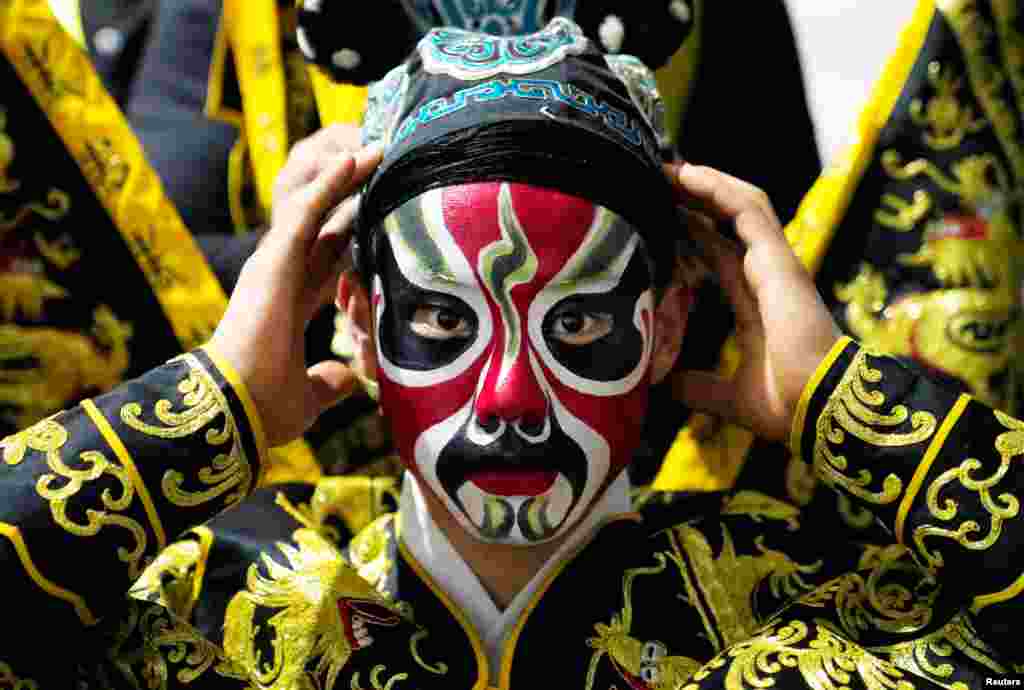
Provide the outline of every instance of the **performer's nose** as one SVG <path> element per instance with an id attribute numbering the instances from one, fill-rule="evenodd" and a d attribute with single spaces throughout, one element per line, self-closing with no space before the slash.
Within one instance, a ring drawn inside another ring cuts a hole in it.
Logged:
<path id="1" fill-rule="evenodd" d="M 476 412 L 478 422 L 485 430 L 494 431 L 502 421 L 511 424 L 517 424 L 527 434 L 537 433 L 544 427 L 547 414 L 547 398 L 532 369 L 527 352 L 521 351 L 514 361 L 503 364 L 501 356 L 497 355 L 489 368 L 486 381 L 477 397 Z"/>

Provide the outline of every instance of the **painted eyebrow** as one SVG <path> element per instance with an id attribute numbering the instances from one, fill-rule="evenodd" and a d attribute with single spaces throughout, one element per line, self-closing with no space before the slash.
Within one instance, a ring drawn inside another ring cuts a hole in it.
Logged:
<path id="1" fill-rule="evenodd" d="M 455 273 L 449 265 L 433 236 L 423 205 L 425 201 L 422 197 L 414 202 L 407 202 L 391 213 L 384 221 L 385 232 L 393 239 L 399 241 L 407 251 L 417 259 L 417 272 L 423 281 L 441 284 L 460 284 Z"/>
<path id="2" fill-rule="evenodd" d="M 642 246 L 642 242 L 633 227 L 618 215 L 599 207 L 594 223 L 583 244 L 557 281 L 550 286 L 556 289 L 564 289 L 585 285 L 589 288 L 605 291 L 613 289 L 618 283 L 637 247 Z"/>

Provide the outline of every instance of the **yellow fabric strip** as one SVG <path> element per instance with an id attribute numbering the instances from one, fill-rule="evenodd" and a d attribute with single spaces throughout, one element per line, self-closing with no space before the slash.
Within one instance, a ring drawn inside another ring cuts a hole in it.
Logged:
<path id="1" fill-rule="evenodd" d="M 262 419 L 245 384 L 240 376 L 231 364 L 215 350 L 213 346 L 208 344 L 200 348 L 206 353 L 222 375 L 231 386 L 241 403 L 257 447 L 258 459 L 261 474 L 267 471 L 269 456 Z"/>
<path id="2" fill-rule="evenodd" d="M 421 580 L 445 606 L 463 629 L 469 638 L 474 651 L 478 673 L 478 679 L 472 690 L 485 690 L 488 686 L 489 667 L 482 643 L 478 635 L 463 613 L 451 600 L 447 595 L 433 580 L 416 560 L 401 541 L 399 534 L 395 536 L 399 536 L 398 545 L 401 555 Z"/>
<path id="3" fill-rule="evenodd" d="M 310 77 L 321 123 L 325 126 L 336 123 L 344 123 L 361 124 L 365 110 L 368 91 L 367 87 L 335 82 L 316 65 L 308 65 L 307 69 Z"/>
<path id="4" fill-rule="evenodd" d="M 281 44 L 278 12 L 275 0 L 224 0 L 223 17 L 234 58 L 243 105 L 244 128 L 254 172 L 257 196 L 268 217 L 272 204 L 273 182 L 285 162 L 288 150 L 286 78 Z"/>
<path id="5" fill-rule="evenodd" d="M 900 544 L 905 544 L 904 537 L 904 525 L 914 500 L 930 469 L 955 425 L 962 415 L 971 399 L 970 395 L 962 394 L 943 421 L 928 447 L 922 460 L 916 469 L 911 479 L 899 506 L 895 523 L 895 536 Z"/>
<path id="6" fill-rule="evenodd" d="M 207 87 L 207 96 L 204 105 L 204 113 L 208 118 L 223 121 L 241 128 L 243 124 L 242 113 L 225 105 L 223 99 L 225 84 L 227 77 L 227 61 L 231 58 L 223 11 L 218 21 L 218 27 L 211 56 Z"/>
<path id="7" fill-rule="evenodd" d="M 920 0 L 913 16 L 901 35 L 897 49 L 888 62 L 867 105 L 860 115 L 854 142 L 834 164 L 819 177 L 800 205 L 794 219 L 786 226 L 786 234 L 797 255 L 812 274 L 816 275 L 838 227 L 846 213 L 863 175 L 873 159 L 878 136 L 890 118 L 925 41 L 935 13 L 934 0 Z"/>
<path id="8" fill-rule="evenodd" d="M 89 609 L 84 599 L 80 596 L 57 585 L 43 576 L 32 560 L 26 545 L 18 527 L 8 523 L 0 522 L 0 535 L 8 539 L 12 544 L 26 573 L 44 592 L 56 598 L 63 600 L 72 605 L 83 624 L 90 626 L 97 624 L 97 619 Z"/>
<path id="9" fill-rule="evenodd" d="M 184 614 L 185 620 L 190 622 L 193 609 L 201 594 L 209 553 L 214 537 L 212 532 L 207 526 L 198 526 L 189 531 L 197 536 L 200 548 L 200 552 L 192 582 L 192 590 L 188 604 Z"/>
<path id="10" fill-rule="evenodd" d="M 81 172 L 109 214 L 156 297 L 183 350 L 190 350 L 206 340 L 223 314 L 228 299 L 170 200 L 119 108 L 105 90 L 88 57 L 58 24 L 45 0 L 24 0 L 0 5 L 0 48 L 79 166 Z M 54 84 L 74 84 L 74 89 L 55 88 Z"/>
<path id="11" fill-rule="evenodd" d="M 836 342 L 822 361 L 804 387 L 792 420 L 789 446 L 792 453 L 798 458 L 802 458 L 801 449 L 801 438 L 805 428 L 808 409 L 811 400 L 820 383 L 849 344 L 853 342 L 851 338 L 842 335 Z"/>
<path id="12" fill-rule="evenodd" d="M 87 46 L 81 17 L 80 0 L 49 0 L 50 8 L 58 22 L 83 50 Z"/>
<path id="13" fill-rule="evenodd" d="M 81 404 L 84 410 L 128 473 L 131 480 L 138 494 L 155 535 L 158 551 L 164 549 L 167 544 L 166 533 L 154 504 L 146 486 L 129 452 L 103 414 L 91 399 L 84 399 Z"/>
<path id="14" fill-rule="evenodd" d="M 991 605 L 1008 601 L 1018 596 L 1024 589 L 1024 575 L 1021 575 L 1013 584 L 1003 590 L 993 593 L 976 597 L 971 604 L 970 610 L 975 613 L 986 607 Z"/>

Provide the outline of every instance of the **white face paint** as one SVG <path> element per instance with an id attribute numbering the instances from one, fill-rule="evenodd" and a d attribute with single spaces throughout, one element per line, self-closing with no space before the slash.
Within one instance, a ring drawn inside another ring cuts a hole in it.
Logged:
<path id="1" fill-rule="evenodd" d="M 523 185 L 488 183 L 428 191 L 386 219 L 392 258 L 373 285 L 382 402 L 391 420 L 400 454 L 422 483 L 427 485 L 470 534 L 494 543 L 535 544 L 557 537 L 577 522 L 633 455 L 646 402 L 646 387 L 652 347 L 653 301 L 646 259 L 638 235 L 617 215 L 575 197 Z"/>

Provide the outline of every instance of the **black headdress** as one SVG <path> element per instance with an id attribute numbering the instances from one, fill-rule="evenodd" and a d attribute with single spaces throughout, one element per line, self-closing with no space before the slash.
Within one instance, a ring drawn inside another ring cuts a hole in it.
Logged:
<path id="1" fill-rule="evenodd" d="M 421 40 L 411 56 L 372 88 L 364 128 L 364 141 L 383 143 L 386 157 L 365 190 L 360 211 L 358 246 L 369 249 L 371 236 L 386 215 L 411 198 L 435 188 L 471 182 L 510 181 L 552 188 L 588 199 L 621 215 L 639 231 L 655 261 L 656 280 L 660 285 L 670 277 L 682 232 L 673 192 L 661 168 L 669 153 L 663 125 L 663 111 L 652 73 L 634 57 L 601 53 L 570 20 L 555 18 L 540 32 L 520 37 L 503 37 L 451 29 L 433 29 Z M 362 269 L 370 268 L 369 257 L 356 254 Z"/>

